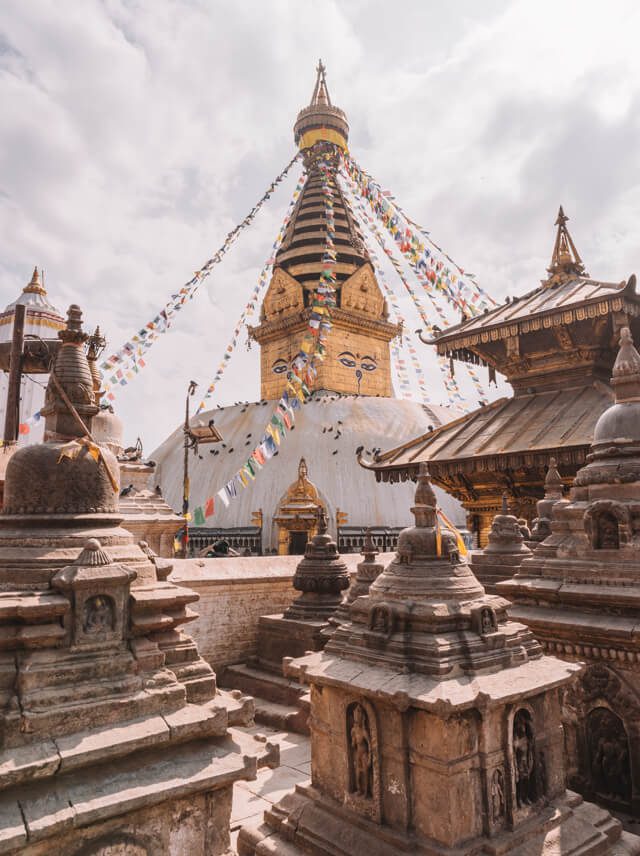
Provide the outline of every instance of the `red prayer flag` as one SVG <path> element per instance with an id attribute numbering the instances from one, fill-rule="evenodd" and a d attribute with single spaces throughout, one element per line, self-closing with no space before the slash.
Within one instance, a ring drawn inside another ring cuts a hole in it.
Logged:
<path id="1" fill-rule="evenodd" d="M 214 497 L 209 497 L 206 502 L 205 507 L 205 517 L 209 517 L 213 516 L 214 512 Z"/>

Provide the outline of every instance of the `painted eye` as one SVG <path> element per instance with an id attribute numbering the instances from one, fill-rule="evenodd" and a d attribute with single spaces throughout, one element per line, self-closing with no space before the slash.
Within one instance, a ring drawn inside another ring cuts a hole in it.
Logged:
<path id="1" fill-rule="evenodd" d="M 361 368 L 365 371 L 370 372 L 376 370 L 377 364 L 374 358 L 370 357 L 364 357 L 361 362 Z"/>
<path id="2" fill-rule="evenodd" d="M 349 352 L 344 352 L 338 356 L 338 361 L 346 367 L 350 368 L 354 368 L 356 365 L 356 361 L 354 355 Z"/>
<path id="3" fill-rule="evenodd" d="M 288 369 L 287 363 L 283 360 L 276 360 L 272 367 L 272 372 L 279 374 L 286 372 Z"/>

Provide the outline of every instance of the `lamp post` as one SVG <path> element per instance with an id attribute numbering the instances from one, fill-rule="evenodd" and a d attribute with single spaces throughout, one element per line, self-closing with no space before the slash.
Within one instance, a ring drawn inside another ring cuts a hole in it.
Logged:
<path id="1" fill-rule="evenodd" d="M 182 512 L 184 519 L 184 529 L 182 541 L 182 558 L 188 558 L 188 531 L 189 509 L 189 450 L 195 447 L 196 443 L 190 431 L 189 424 L 189 405 L 190 399 L 194 394 L 198 384 L 192 380 L 189 383 L 185 405 L 185 417 L 183 429 L 184 435 L 183 485 L 183 503 Z"/>

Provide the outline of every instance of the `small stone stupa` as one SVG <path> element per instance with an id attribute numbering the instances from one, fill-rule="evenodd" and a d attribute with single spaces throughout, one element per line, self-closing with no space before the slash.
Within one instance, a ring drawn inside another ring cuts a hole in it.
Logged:
<path id="1" fill-rule="evenodd" d="M 358 564 L 356 574 L 351 583 L 342 602 L 329 620 L 332 625 L 337 626 L 342 620 L 348 620 L 350 606 L 357 598 L 368 594 L 371 585 L 384 569 L 384 565 L 376 561 L 377 551 L 370 528 L 366 530 L 364 546 L 362 551 L 363 561 Z"/>
<path id="2" fill-rule="evenodd" d="M 515 516 L 508 514 L 507 497 L 503 494 L 502 513 L 494 517 L 488 537 L 488 544 L 484 549 L 473 554 L 472 561 L 472 570 L 487 592 L 495 594 L 495 586 L 497 582 L 510 578 L 519 567 L 523 559 L 531 555 L 531 550 L 525 545 L 525 540 L 519 520 Z"/>
<path id="3" fill-rule="evenodd" d="M 228 853 L 232 782 L 256 776 L 256 754 L 228 736 L 228 712 L 217 693 L 215 676 L 181 626 L 195 617 L 189 605 L 198 599 L 192 591 L 173 585 L 120 524 L 118 466 L 114 453 L 96 443 L 90 430 L 97 407 L 78 306 L 72 306 L 46 391 L 44 443 L 18 449 L 7 466 L 4 507 L 0 519 L 0 607 L 2 611 L 0 791 L 0 852 L 14 854 L 122 854 L 173 856 Z"/>
<path id="4" fill-rule="evenodd" d="M 318 511 L 317 533 L 307 544 L 304 556 L 297 566 L 292 585 L 300 594 L 282 615 L 262 616 L 259 626 L 259 641 L 260 663 L 268 662 L 281 674 L 283 657 L 296 658 L 309 651 L 320 651 L 328 639 L 324 632 L 329 626 L 329 620 L 341 603 L 343 593 L 350 583 L 347 567 L 338 552 L 336 543 L 328 533 L 326 510 L 321 506 Z"/>
<path id="5" fill-rule="evenodd" d="M 543 541 L 551 534 L 551 523 L 552 511 L 555 504 L 563 499 L 563 481 L 557 467 L 556 459 L 552 457 L 549 461 L 549 465 L 545 479 L 544 487 L 545 491 L 544 498 L 537 502 L 537 517 L 533 520 L 530 542 L 539 543 Z"/>
<path id="6" fill-rule="evenodd" d="M 456 537 L 438 526 L 435 498 L 424 463 L 420 471 L 414 510 L 416 525 L 401 532 L 397 556 L 372 585 L 368 595 L 352 602 L 349 621 L 340 625 L 324 650 L 289 665 L 311 685 L 312 778 L 267 811 L 262 825 L 242 828 L 237 845 L 241 856 L 264 854 L 374 854 L 380 856 L 407 854 L 552 854 L 556 856 L 640 853 L 640 838 L 627 834 L 610 814 L 565 791 L 560 690 L 581 667 L 545 656 L 527 628 L 508 619 L 506 600 L 486 593 L 456 549 Z"/>
<path id="7" fill-rule="evenodd" d="M 586 661 L 588 666 L 565 695 L 564 722 L 569 785 L 590 799 L 640 817 L 640 637 L 637 630 L 640 601 L 640 359 L 628 328 L 622 328 L 619 352 L 612 373 L 615 401 L 597 422 L 587 464 L 578 471 L 569 499 L 556 501 L 551 511 L 551 533 L 521 565 L 514 578 L 497 586 L 512 601 L 511 616 L 528 624 L 547 651 L 569 661 Z"/>

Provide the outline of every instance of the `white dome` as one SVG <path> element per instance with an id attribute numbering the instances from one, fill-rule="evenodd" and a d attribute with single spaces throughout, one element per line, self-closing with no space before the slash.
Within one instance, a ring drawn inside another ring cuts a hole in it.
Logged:
<path id="1" fill-rule="evenodd" d="M 374 474 L 361 467 L 356 460 L 356 447 L 363 445 L 367 451 L 402 444 L 425 432 L 430 424 L 436 426 L 454 418 L 459 414 L 444 407 L 428 406 L 399 399 L 317 393 L 296 412 L 296 426 L 281 443 L 278 455 L 270 460 L 246 489 L 238 488 L 238 496 L 227 508 L 215 495 L 239 470 L 261 439 L 275 407 L 275 402 L 258 402 L 216 409 L 200 414 L 198 419 L 206 424 L 212 418 L 223 439 L 222 443 L 200 446 L 199 457 L 190 454 L 190 506 L 192 510 L 211 496 L 215 497 L 215 514 L 206 521 L 207 526 L 228 528 L 251 525 L 251 513 L 262 508 L 264 548 L 276 547 L 276 536 L 273 517 L 288 489 L 297 477 L 300 458 L 306 459 L 310 481 L 316 486 L 329 514 L 330 527 L 335 535 L 335 509 L 348 513 L 347 526 L 378 526 L 401 527 L 412 525 L 411 508 L 415 491 L 415 483 L 377 484 Z M 157 464 L 155 478 L 167 502 L 177 511 L 182 510 L 183 432 L 180 425 L 151 456 Z M 447 515 L 460 525 L 464 525 L 465 515 L 458 501 L 436 488 L 439 502 Z"/>
<path id="2" fill-rule="evenodd" d="M 13 333 L 13 323 L 16 305 L 22 305 L 27 306 L 24 332 L 25 336 L 37 336 L 43 339 L 49 339 L 56 338 L 58 331 L 65 327 L 65 319 L 57 308 L 50 303 L 47 293 L 40 283 L 38 272 L 36 268 L 31 281 L 15 301 L 11 302 L 0 315 L 0 342 L 10 341 Z"/>

